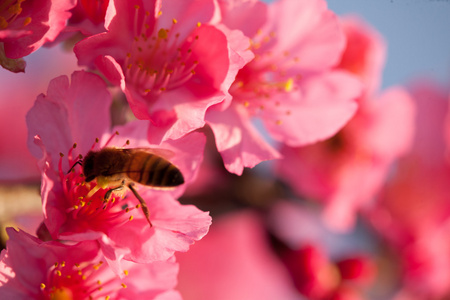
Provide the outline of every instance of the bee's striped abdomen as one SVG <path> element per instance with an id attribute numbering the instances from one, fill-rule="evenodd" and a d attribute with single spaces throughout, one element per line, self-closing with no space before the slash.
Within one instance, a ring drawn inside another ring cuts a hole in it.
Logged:
<path id="1" fill-rule="evenodd" d="M 179 169 L 169 161 L 160 156 L 143 151 L 140 151 L 133 154 L 130 158 L 129 164 L 126 171 L 127 176 L 132 180 L 143 185 L 158 187 L 175 187 L 185 182 Z"/>

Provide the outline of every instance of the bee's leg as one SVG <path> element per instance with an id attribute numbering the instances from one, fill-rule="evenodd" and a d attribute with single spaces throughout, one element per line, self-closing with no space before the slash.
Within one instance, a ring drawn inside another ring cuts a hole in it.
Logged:
<path id="1" fill-rule="evenodd" d="M 132 183 L 131 182 L 128 186 L 129 188 L 137 199 L 138 199 L 140 203 L 145 216 L 151 228 L 153 226 L 149 218 L 149 214 L 150 214 L 147 206 L 145 202 L 142 198 L 137 192 L 134 188 Z"/>
<path id="2" fill-rule="evenodd" d="M 104 200 L 109 200 L 109 199 L 111 196 L 112 192 L 122 190 L 124 188 L 125 182 L 126 181 L 122 181 L 122 184 L 120 186 L 113 188 L 110 189 L 105 193 Z"/>

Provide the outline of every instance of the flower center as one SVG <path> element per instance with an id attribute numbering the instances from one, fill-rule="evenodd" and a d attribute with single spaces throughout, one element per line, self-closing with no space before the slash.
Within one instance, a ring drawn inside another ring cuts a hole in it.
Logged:
<path id="1" fill-rule="evenodd" d="M 139 6 L 135 5 L 135 35 L 130 50 L 127 55 L 123 66 L 128 83 L 132 83 L 139 93 L 145 96 L 150 94 L 157 95 L 165 91 L 179 87 L 190 79 L 194 74 L 198 61 L 194 60 L 191 55 L 193 47 L 199 36 L 190 36 L 183 41 L 180 41 L 180 33 L 176 33 L 177 20 L 173 19 L 171 28 L 159 28 L 155 25 L 152 29 L 148 22 L 150 15 L 148 11 L 144 12 L 144 17 L 139 27 L 138 16 L 142 12 Z"/>
<path id="2" fill-rule="evenodd" d="M 119 283 L 114 275 L 112 276 L 108 274 L 109 270 L 108 266 L 101 261 L 94 262 L 85 262 L 78 264 L 69 265 L 64 262 L 57 262 L 47 271 L 47 278 L 45 283 L 41 283 L 40 288 L 45 299 L 56 300 L 89 299 L 109 299 L 117 293 L 120 289 L 128 287 L 123 283 Z M 100 277 L 109 279 L 104 282 L 99 279 Z M 125 275 L 128 275 L 128 271 L 125 271 Z"/>
<path id="3" fill-rule="evenodd" d="M 75 143 L 72 148 L 68 151 L 67 160 L 72 169 L 68 173 L 62 169 L 62 161 L 65 156 L 61 154 L 58 168 L 66 200 L 66 215 L 78 224 L 88 224 L 89 228 L 104 232 L 113 226 L 119 226 L 133 219 L 133 215 L 129 213 L 135 209 L 140 208 L 140 205 L 133 206 L 127 194 L 127 189 L 123 188 L 109 192 L 112 187 L 102 187 L 96 181 L 86 182 L 81 167 L 76 166 L 82 158 L 81 156 L 73 158 L 73 150 L 77 148 Z M 98 143 L 97 139 L 92 148 Z"/>
<path id="4" fill-rule="evenodd" d="M 22 13 L 22 6 L 21 8 L 22 3 L 26 1 L 27 0 L 5 0 L 0 3 L 0 30 L 8 28 L 10 24 L 16 20 L 18 16 Z M 31 21 L 31 17 L 26 17 L 23 21 L 23 25 L 24 27 L 28 25 Z"/>
<path id="5" fill-rule="evenodd" d="M 251 49 L 255 54 L 255 59 L 245 66 L 239 71 L 233 84 L 230 89 L 232 95 L 234 100 L 244 105 L 252 116 L 262 113 L 269 106 L 274 106 L 276 110 L 279 110 L 286 115 L 290 115 L 291 111 L 288 109 L 282 110 L 282 103 L 278 100 L 273 100 L 275 95 L 290 93 L 297 90 L 297 84 L 301 79 L 301 75 L 297 74 L 292 76 L 290 69 L 300 60 L 296 57 L 292 57 L 290 53 L 286 51 L 282 53 L 275 53 L 270 50 L 271 45 L 275 36 L 274 32 L 264 37 L 259 32 L 252 41 Z M 281 120 L 277 119 L 276 123 L 281 125 Z"/>

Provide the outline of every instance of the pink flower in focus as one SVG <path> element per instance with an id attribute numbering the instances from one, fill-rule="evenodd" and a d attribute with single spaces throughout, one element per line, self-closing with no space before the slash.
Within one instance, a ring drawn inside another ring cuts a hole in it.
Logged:
<path id="1" fill-rule="evenodd" d="M 211 220 L 207 213 L 202 212 L 193 206 L 183 205 L 174 200 L 184 191 L 185 185 L 171 191 L 157 191 L 139 185 L 135 188 L 147 204 L 153 226 L 149 226 L 136 198 L 128 189 L 112 193 L 110 200 L 104 198 L 109 188 L 98 188 L 96 181 L 85 183 L 81 167 L 75 166 L 72 172 L 67 172 L 79 159 L 79 155 L 85 156 L 90 149 L 97 150 L 106 147 L 157 148 L 146 141 L 148 121 L 136 121 L 114 129 L 121 135 L 111 134 L 109 114 L 111 99 L 104 82 L 96 75 L 82 71 L 73 73 L 70 85 L 67 77 L 63 76 L 54 79 L 50 83 L 47 95 L 40 95 L 27 116 L 27 122 L 29 129 L 29 147 L 33 154 L 40 159 L 42 178 L 41 194 L 44 208 L 44 222 L 53 239 L 76 240 L 98 240 L 109 262 L 117 262 L 123 257 L 127 260 L 144 263 L 159 260 L 165 260 L 172 256 L 175 251 L 187 251 L 189 245 L 200 239 L 207 233 Z M 201 160 L 205 139 L 201 133 L 192 133 L 179 140 L 163 143 L 160 147 L 174 154 L 170 159 L 181 171 L 187 184 L 194 178 Z"/>
<path id="2" fill-rule="evenodd" d="M 450 249 L 450 184 L 450 171 L 445 134 L 448 124 L 448 115 L 449 107 L 447 91 L 442 91 L 440 87 L 428 80 L 418 81 L 411 83 L 411 92 L 417 105 L 416 129 L 413 146 L 406 156 L 400 160 L 391 179 L 381 194 L 376 206 L 370 213 L 372 223 L 393 247 L 401 260 L 403 271 L 403 297 L 408 294 L 414 295 L 414 299 L 447 299 L 450 295 L 450 261 L 449 257 Z"/>
<path id="3" fill-rule="evenodd" d="M 348 41 L 357 45 L 347 45 L 348 52 L 344 53 L 345 61 L 341 62 L 341 66 L 352 66 L 359 65 L 357 71 L 354 66 L 351 71 L 360 76 L 365 84 L 365 97 L 359 99 L 359 109 L 351 121 L 339 132 L 328 140 L 300 148 L 294 148 L 285 146 L 281 151 L 285 159 L 279 162 L 279 173 L 299 194 L 319 201 L 325 204 L 324 218 L 329 225 L 336 229 L 347 230 L 353 225 L 356 214 L 359 210 L 367 208 L 383 183 L 394 160 L 403 154 L 408 150 L 412 140 L 415 108 L 411 98 L 405 90 L 399 87 L 390 88 L 378 96 L 367 93 L 375 84 L 378 80 L 376 74 L 372 70 L 380 69 L 380 66 L 369 65 L 375 63 L 365 58 L 373 56 L 379 57 L 383 55 L 372 49 L 382 49 L 383 45 L 377 45 L 380 41 L 378 36 L 364 24 L 360 25 L 353 20 L 344 23 L 351 37 Z M 350 54 L 358 55 L 358 57 L 349 58 Z M 367 51 L 363 52 L 355 51 L 354 48 Z M 368 73 L 375 77 L 367 77 Z M 362 45 L 366 47 L 357 47 Z"/>
<path id="4" fill-rule="evenodd" d="M 151 264 L 142 264 L 126 263 L 126 268 L 119 278 L 104 262 L 105 259 L 96 242 L 92 241 L 81 242 L 73 245 L 66 245 L 54 241 L 44 242 L 22 231 L 16 231 L 11 228 L 7 229 L 10 238 L 7 243 L 7 249 L 2 251 L 0 265 L 0 292 L 4 300 L 29 299 L 165 299 L 180 300 L 181 296 L 173 289 L 176 284 L 178 266 L 173 259 L 166 262 L 158 262 Z"/>
<path id="5" fill-rule="evenodd" d="M 196 129 L 205 126 L 204 117 L 206 109 L 212 105 L 222 102 L 228 96 L 228 90 L 239 68 L 248 61 L 247 49 L 250 41 L 237 32 L 227 32 L 227 35 L 212 25 L 218 22 L 220 17 L 215 0 L 206 0 L 186 1 L 182 0 L 148 1 L 132 0 L 134 1 L 116 0 L 107 7 L 105 26 L 108 31 L 88 38 L 78 43 L 74 49 L 80 64 L 97 67 L 113 84 L 121 87 L 136 117 L 140 119 L 150 120 L 149 140 L 157 144 L 168 139 L 176 139 Z"/>
<path id="6" fill-rule="evenodd" d="M 297 300 L 304 299 L 294 289 L 288 274 L 281 263 L 272 251 L 266 238 L 262 220 L 254 213 L 248 211 L 219 218 L 214 222 L 209 233 L 205 238 L 188 252 L 177 254 L 177 259 L 180 264 L 179 282 L 178 287 L 185 300 L 217 300 L 244 299 L 248 300 L 257 299 L 270 299 Z"/>
<path id="7" fill-rule="evenodd" d="M 16 1 L 4 1 L 0 7 L 0 58 L 0 64 L 5 67 L 5 63 L 8 63 L 8 59 L 18 59 L 28 55 L 35 51 L 47 42 L 53 41 L 65 26 L 66 21 L 70 16 L 69 10 L 75 6 L 76 1 L 72 0 L 57 1 L 45 0 L 38 0 L 32 1 L 18 0 Z M 25 64 L 18 61 L 19 65 L 9 69 L 14 72 L 24 72 Z"/>
<path id="8" fill-rule="evenodd" d="M 347 72 L 330 69 L 337 64 L 345 44 L 345 39 L 336 17 L 326 6 L 325 1 L 283 0 L 268 5 L 255 1 L 222 1 L 224 24 L 232 29 L 239 29 L 252 38 L 251 50 L 255 53 L 255 58 L 238 72 L 236 79 L 229 90 L 234 100 L 230 103 L 218 104 L 208 110 L 206 120 L 214 132 L 217 146 L 227 169 L 231 172 L 241 174 L 244 167 L 252 167 L 262 161 L 281 157 L 279 153 L 263 138 L 261 134 L 251 122 L 255 118 L 261 119 L 270 136 L 276 140 L 292 146 L 301 146 L 322 140 L 334 134 L 349 120 L 356 110 L 355 98 L 360 94 L 360 83 Z M 237 13 L 237 19 L 233 18 Z"/>

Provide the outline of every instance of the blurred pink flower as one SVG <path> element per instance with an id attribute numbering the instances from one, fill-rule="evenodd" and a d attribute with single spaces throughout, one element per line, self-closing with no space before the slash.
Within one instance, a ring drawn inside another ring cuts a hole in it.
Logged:
<path id="1" fill-rule="evenodd" d="M 324 225 L 314 211 L 306 206 L 286 201 L 279 201 L 270 211 L 267 224 L 270 231 L 273 235 L 275 250 L 289 272 L 298 291 L 308 299 L 318 300 L 357 299 L 364 299 L 364 288 L 373 283 L 377 271 L 375 264 L 365 249 L 371 246 L 366 245 L 353 233 L 345 236 L 331 232 Z"/>
<path id="2" fill-rule="evenodd" d="M 448 93 L 429 80 L 417 80 L 411 83 L 411 92 L 417 106 L 416 130 L 414 138 L 413 146 L 406 156 L 401 159 L 381 195 L 377 204 L 370 213 L 372 223 L 387 240 L 399 257 L 403 270 L 403 291 L 399 299 L 413 295 L 414 299 L 447 299 L 450 295 L 450 260 L 448 254 L 450 250 L 450 184 L 450 169 L 446 148 L 445 134 L 448 124 Z"/>
<path id="3" fill-rule="evenodd" d="M 114 84 L 121 87 L 136 117 L 140 119 L 150 120 L 149 140 L 157 144 L 168 139 L 176 139 L 196 129 L 205 126 L 204 117 L 206 109 L 212 105 L 222 102 L 228 96 L 228 90 L 238 70 L 247 60 L 246 56 L 249 40 L 237 32 L 227 32 L 227 35 L 214 26 L 221 19 L 215 0 L 206 0 L 186 1 L 182 0 L 150 1 L 135 0 L 131 1 L 116 0 L 108 6 L 105 25 L 108 31 L 88 38 L 75 45 L 75 52 L 81 64 L 96 67 Z"/>
<path id="4" fill-rule="evenodd" d="M 10 228 L 7 230 L 10 238 L 7 242 L 7 248 L 1 252 L 0 271 L 0 292 L 3 300 L 30 299 L 95 299 L 103 298 L 110 299 L 168 299 L 181 300 L 179 293 L 173 290 L 179 266 L 172 259 L 166 262 L 158 262 L 151 264 L 141 264 L 127 263 L 120 277 L 116 274 L 104 263 L 105 259 L 96 242 L 92 241 L 81 242 L 73 245 L 67 245 L 54 241 L 44 242 L 22 231 L 16 231 Z"/>
<path id="5" fill-rule="evenodd" d="M 369 96 L 374 94 L 379 89 L 382 77 L 382 73 L 386 57 L 386 45 L 382 35 L 373 28 L 362 19 L 355 16 L 340 17 L 342 27 L 345 33 L 347 41 L 345 50 L 342 55 L 340 62 L 337 68 L 342 68 L 358 76 L 364 84 L 364 94 Z"/>
<path id="6" fill-rule="evenodd" d="M 37 95 L 45 90 L 48 85 L 48 81 L 56 76 L 64 74 L 69 74 L 77 67 L 76 62 L 76 57 L 62 51 L 60 47 L 54 47 L 52 48 L 43 48 L 27 57 L 28 65 L 26 73 L 12 74 L 8 71 L 0 68 L 0 85 L 2 93 L 0 100 L 0 118 L 2 121 L 0 129 L 0 140 L 4 141 L 0 146 L 0 182 L 38 182 L 40 178 L 40 174 L 35 159 L 30 153 L 27 147 L 27 129 L 25 120 L 25 116 L 27 112 L 31 107 Z"/>
<path id="7" fill-rule="evenodd" d="M 224 17 L 224 24 L 232 29 L 240 29 L 252 39 L 251 49 L 256 57 L 238 72 L 236 79 L 230 89 L 233 101 L 216 105 L 208 110 L 206 120 L 214 131 L 217 147 L 223 158 L 226 167 L 230 172 L 241 174 L 244 167 L 252 167 L 262 161 L 281 157 L 278 153 L 261 134 L 251 122 L 255 118 L 261 119 L 270 136 L 274 139 L 292 146 L 300 146 L 322 140 L 336 133 L 353 115 L 356 109 L 355 98 L 360 95 L 360 83 L 347 72 L 330 69 L 338 63 L 345 44 L 345 38 L 335 15 L 327 9 L 325 1 L 285 0 L 277 1 L 267 6 L 257 1 L 230 1 L 221 1 Z"/>
<path id="8" fill-rule="evenodd" d="M 70 16 L 69 10 L 75 6 L 76 0 L 53 1 L 51 0 L 41 0 L 31 1 L 20 0 L 16 1 L 3 1 L 0 10 L 0 41 L 2 56 L 6 55 L 6 58 L 17 59 L 24 57 L 35 51 L 47 42 L 53 41 L 65 26 L 66 21 Z M 24 72 L 25 66 L 23 63 L 22 68 L 11 70 L 14 72 Z M 4 60 L 0 58 L 0 64 L 5 67 Z"/>
<path id="9" fill-rule="evenodd" d="M 281 151 L 285 159 L 279 162 L 279 173 L 299 194 L 321 202 L 325 204 L 324 217 L 326 222 L 335 229 L 348 230 L 353 224 L 357 212 L 368 207 L 383 183 L 393 162 L 409 149 L 413 135 L 415 107 L 407 91 L 400 87 L 393 87 L 378 95 L 366 93 L 376 84 L 378 76 L 373 70 L 381 70 L 380 66 L 375 66 L 374 61 L 365 59 L 372 56 L 381 57 L 381 53 L 372 49 L 382 49 L 378 35 L 364 23 L 351 19 L 343 22 L 351 36 L 348 42 L 356 45 L 347 44 L 347 51 L 344 55 L 345 61 L 341 62 L 341 66 L 346 67 L 358 66 L 358 70 L 352 69 L 364 81 L 365 97 L 359 98 L 359 109 L 351 121 L 339 132 L 328 140 L 300 148 L 283 147 Z M 354 47 L 365 51 L 354 51 Z M 349 58 L 350 53 L 358 57 Z M 362 43 L 366 47 L 359 47 Z M 382 63 L 380 59 L 375 62 Z"/>
<path id="10" fill-rule="evenodd" d="M 257 299 L 281 299 L 285 300 L 294 299 L 299 300 L 303 298 L 296 292 L 288 273 L 271 249 L 261 220 L 254 212 L 246 211 L 222 217 L 218 217 L 213 224 L 210 231 L 201 243 L 196 244 L 191 250 L 186 253 L 176 254 L 180 265 L 179 282 L 178 287 L 185 300 L 217 300 L 244 299 L 248 300 Z"/>
<path id="11" fill-rule="evenodd" d="M 150 211 L 153 226 L 150 227 L 139 207 L 138 201 L 130 191 L 114 192 L 108 201 L 104 199 L 107 189 L 98 187 L 95 181 L 86 183 L 79 167 L 74 167 L 72 172 L 67 172 L 79 159 L 80 154 L 84 156 L 91 149 L 97 150 L 107 146 L 122 147 L 129 143 L 129 147 L 146 148 L 156 148 L 146 140 L 148 121 L 136 121 L 114 129 L 121 135 L 111 134 L 109 112 L 111 98 L 102 79 L 94 74 L 81 71 L 72 74 L 71 84 L 65 75 L 51 81 L 46 95 L 40 95 L 27 116 L 27 122 L 29 129 L 29 147 L 33 154 L 40 159 L 42 178 L 41 194 L 44 208 L 45 224 L 53 239 L 76 240 L 98 240 L 102 247 L 109 262 L 115 262 L 123 258 L 141 263 L 167 259 L 176 251 L 187 251 L 189 245 L 200 239 L 207 233 L 211 220 L 208 213 L 202 212 L 193 206 L 182 205 L 175 200 L 184 190 L 185 184 L 172 191 L 157 191 L 141 186 L 135 188 L 146 202 Z M 201 133 L 192 133 L 179 140 L 163 143 L 160 147 L 172 152 L 175 156 L 170 160 L 181 169 L 187 184 L 194 179 L 202 157 L 202 151 L 206 139 Z"/>
<path id="12" fill-rule="evenodd" d="M 78 30 L 83 34 L 87 36 L 106 31 L 104 25 L 106 12 L 108 5 L 111 2 L 108 0 L 98 0 L 94 1 L 88 0 L 79 0 L 76 6 L 72 10 L 72 15 L 68 22 L 66 29 L 71 31 Z"/>

